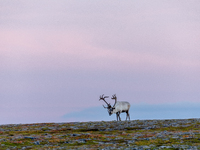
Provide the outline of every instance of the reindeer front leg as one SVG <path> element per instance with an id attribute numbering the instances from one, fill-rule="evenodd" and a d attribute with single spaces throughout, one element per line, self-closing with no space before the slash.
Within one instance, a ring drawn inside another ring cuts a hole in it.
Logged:
<path id="1" fill-rule="evenodd" d="M 118 112 L 119 121 L 121 121 L 120 114 L 120 112 Z"/>
<path id="2" fill-rule="evenodd" d="M 117 122 L 118 120 L 118 111 L 116 114 Z"/>
<path id="3" fill-rule="evenodd" d="M 121 121 L 120 114 L 120 112 L 117 112 L 116 114 L 117 118 L 117 122 L 119 117 L 119 121 Z"/>

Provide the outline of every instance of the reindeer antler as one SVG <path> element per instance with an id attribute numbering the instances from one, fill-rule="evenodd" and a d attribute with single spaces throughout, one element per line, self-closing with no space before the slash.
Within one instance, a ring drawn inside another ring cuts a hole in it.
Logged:
<path id="1" fill-rule="evenodd" d="M 112 106 L 114 107 L 117 102 L 117 98 L 115 93 L 113 96 L 112 94 L 112 98 L 110 98 L 115 100 L 115 104 Z"/>
<path id="2" fill-rule="evenodd" d="M 109 98 L 109 96 L 104 96 L 104 93 L 101 97 L 101 94 L 100 97 L 99 101 L 102 100 L 109 106 L 107 107 L 106 107 L 103 105 L 104 108 L 107 108 L 111 105 L 107 103 L 105 99 L 105 98 Z"/>

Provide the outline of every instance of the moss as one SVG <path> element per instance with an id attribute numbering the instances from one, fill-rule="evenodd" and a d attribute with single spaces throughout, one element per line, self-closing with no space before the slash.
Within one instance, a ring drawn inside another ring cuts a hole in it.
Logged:
<path id="1" fill-rule="evenodd" d="M 77 142 L 70 144 L 66 144 L 64 145 L 71 147 L 76 146 L 80 147 L 78 146 L 89 145 L 93 145 L 97 144 L 93 141 L 88 141 L 84 143 L 81 143 Z"/>
<path id="2" fill-rule="evenodd" d="M 200 144 L 200 139 L 196 138 L 190 138 L 186 139 L 183 139 L 184 143 L 192 144 L 196 143 Z"/>
<path id="3" fill-rule="evenodd" d="M 140 127 L 127 127 L 124 129 L 129 130 L 141 130 L 145 128 Z"/>
<path id="4" fill-rule="evenodd" d="M 86 132 L 95 131 L 99 131 L 99 129 L 95 128 L 93 129 L 78 129 L 73 131 L 78 132 Z"/>
<path id="5" fill-rule="evenodd" d="M 16 146 L 17 147 L 22 146 L 22 143 L 18 143 L 8 142 L 3 142 L 0 144 L 5 144 L 5 148 L 7 146 Z"/>

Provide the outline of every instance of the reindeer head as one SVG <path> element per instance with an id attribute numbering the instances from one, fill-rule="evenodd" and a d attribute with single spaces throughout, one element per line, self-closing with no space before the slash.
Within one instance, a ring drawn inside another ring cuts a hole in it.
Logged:
<path id="1" fill-rule="evenodd" d="M 104 108 L 108 110 L 109 115 L 112 115 L 110 114 L 110 110 L 112 107 L 109 102 L 109 104 L 108 104 L 105 99 L 105 98 L 109 98 L 109 96 L 104 96 L 104 93 L 102 96 L 101 94 L 99 100 L 103 100 L 107 105 L 107 107 L 106 107 L 103 105 Z"/>
<path id="2" fill-rule="evenodd" d="M 114 108 L 115 110 L 115 106 L 117 102 L 117 98 L 115 93 L 114 95 L 112 95 L 111 99 L 115 100 L 115 102 L 112 108 L 111 106 L 108 110 L 109 115 L 111 116 L 113 113 Z"/>
<path id="3" fill-rule="evenodd" d="M 113 113 L 113 109 L 114 111 L 115 107 L 112 107 L 108 109 L 109 116 L 111 116 Z"/>

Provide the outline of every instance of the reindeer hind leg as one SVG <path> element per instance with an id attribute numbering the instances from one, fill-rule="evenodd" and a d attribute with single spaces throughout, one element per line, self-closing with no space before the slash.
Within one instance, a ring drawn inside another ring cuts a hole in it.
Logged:
<path id="1" fill-rule="evenodd" d="M 130 122 L 130 115 L 128 111 L 127 112 L 127 114 Z"/>
<path id="2" fill-rule="evenodd" d="M 130 118 L 129 111 L 126 111 L 126 122 L 128 117 L 129 121 L 130 121 Z"/>

